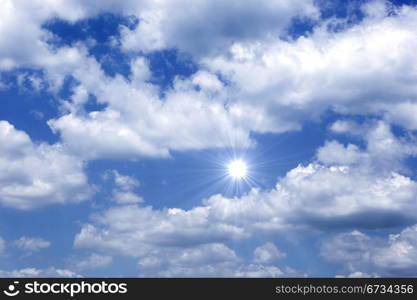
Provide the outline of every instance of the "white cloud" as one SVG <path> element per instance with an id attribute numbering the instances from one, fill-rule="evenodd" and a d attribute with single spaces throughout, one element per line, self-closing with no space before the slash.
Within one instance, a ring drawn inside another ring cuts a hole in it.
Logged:
<path id="1" fill-rule="evenodd" d="M 122 190 L 125 191 L 129 191 L 139 186 L 141 184 L 134 178 L 129 176 L 123 175 L 118 172 L 114 170 L 114 172 L 113 170 L 115 184 Z"/>
<path id="2" fill-rule="evenodd" d="M 404 101 L 404 102 L 390 106 L 387 110 L 386 115 L 387 120 L 393 123 L 401 125 L 411 130 L 417 130 L 417 121 L 415 117 L 417 114 L 417 103 L 409 101 Z"/>
<path id="3" fill-rule="evenodd" d="M 112 200 L 120 204 L 128 204 L 139 203 L 144 201 L 142 197 L 139 196 L 134 193 L 130 192 L 126 192 L 115 190 L 114 189 L 112 196 Z"/>
<path id="4" fill-rule="evenodd" d="M 158 248 L 154 249 L 152 253 L 140 259 L 138 263 L 139 272 L 139 276 L 185 277 L 273 277 L 300 276 L 299 272 L 287 267 L 280 268 L 267 261 L 255 263 L 246 262 L 242 258 L 238 257 L 234 251 L 223 244 L 216 243 L 203 245 L 182 249 L 173 248 L 169 249 L 162 249 Z"/>
<path id="5" fill-rule="evenodd" d="M 223 87 L 223 83 L 219 80 L 217 76 L 206 71 L 198 71 L 197 73 L 192 76 L 192 83 L 196 86 L 202 89 L 205 89 L 211 91 L 218 91 L 222 89 Z"/>
<path id="6" fill-rule="evenodd" d="M 139 181 L 132 177 L 124 175 L 121 175 L 118 171 L 113 170 L 114 180 L 116 187 L 112 191 L 112 200 L 120 204 L 130 204 L 143 202 L 143 199 L 134 193 L 134 189 L 140 185 Z"/>
<path id="7" fill-rule="evenodd" d="M 328 260 L 332 262 L 341 263 L 347 271 L 353 273 L 351 275 L 357 277 L 365 273 L 371 274 L 377 274 L 385 276 L 414 276 L 417 272 L 417 225 L 407 227 L 398 234 L 391 235 L 387 238 L 373 237 L 357 231 L 339 234 L 325 241 L 321 246 L 321 255 Z"/>
<path id="8" fill-rule="evenodd" d="M 30 64 L 37 61 L 48 52 L 46 44 L 42 43 L 41 40 L 47 38 L 47 33 L 42 31 L 41 24 L 49 18 L 54 16 L 54 9 L 49 5 L 41 5 L 41 1 L 14 1 L 7 0 L 1 2 L 0 33 L 1 38 L 0 43 L 0 69 L 9 69 L 26 64 Z M 26 30 L 21 30 L 22 24 Z"/>
<path id="9" fill-rule="evenodd" d="M 362 115 L 373 114 L 386 117 L 391 121 L 411 129 L 416 129 L 412 114 L 417 97 L 415 66 L 417 62 L 413 50 L 417 46 L 416 32 L 417 8 L 405 6 L 390 15 L 385 10 L 377 9 L 385 13 L 383 17 L 377 17 L 375 13 L 370 14 L 359 24 L 347 26 L 336 33 L 328 29 L 330 22 L 344 22 L 340 19 L 327 21 L 316 27 L 311 35 L 288 41 L 273 39 L 261 42 L 238 42 L 231 46 L 227 54 L 203 59 L 206 67 L 214 72 L 218 72 L 231 83 L 232 92 L 237 106 L 247 107 L 247 111 L 258 110 L 262 112 L 263 118 L 258 127 L 252 129 L 263 132 L 279 132 L 291 129 L 296 129 L 307 120 L 317 120 L 326 110 L 333 110 L 342 114 L 358 114 Z M 382 4 L 373 1 L 367 9 Z"/>
<path id="10" fill-rule="evenodd" d="M 373 278 L 381 277 L 376 274 L 372 274 L 372 275 L 362 272 L 358 271 L 351 273 L 346 276 L 344 275 L 336 275 L 335 278 L 368 278 L 374 277 Z"/>
<path id="11" fill-rule="evenodd" d="M 341 167 L 327 167 L 317 164 L 311 164 L 305 167 L 300 166 L 290 171 L 278 184 L 276 188 L 269 192 L 261 192 L 254 190 L 244 197 L 237 199 L 230 199 L 219 196 L 213 196 L 206 202 L 214 219 L 224 222 L 230 222 L 234 225 L 243 227 L 250 231 L 255 230 L 283 230 L 287 224 L 297 225 L 307 225 L 315 227 L 348 227 L 352 226 L 369 227 L 389 226 L 407 223 L 415 219 L 413 212 L 417 190 L 417 184 L 409 178 L 396 174 L 381 177 L 366 173 L 361 169 Z"/>
<path id="12" fill-rule="evenodd" d="M 136 51 L 152 51 L 167 48 L 176 48 L 200 57 L 203 54 L 221 52 L 236 41 L 245 41 L 260 40 L 272 36 L 278 36 L 283 32 L 294 16 L 315 18 L 319 15 L 312 1 L 296 1 L 264 0 L 260 1 L 248 0 L 243 4 L 236 0 L 225 1 L 215 0 L 196 0 L 191 2 L 186 0 L 177 0 L 173 1 L 150 1 L 136 12 L 140 24 L 133 31 L 126 28 L 122 31 L 122 45 L 125 50 Z"/>
<path id="13" fill-rule="evenodd" d="M 364 135 L 369 131 L 369 126 L 366 125 L 368 124 L 357 124 L 356 122 L 349 120 L 338 120 L 330 126 L 330 130 L 335 133 L 344 134 L 349 134 L 354 136 L 357 135 L 359 136 Z"/>
<path id="14" fill-rule="evenodd" d="M 31 253 L 32 252 L 36 252 L 42 249 L 47 248 L 51 245 L 51 243 L 41 238 L 26 237 L 24 236 L 13 242 L 14 246 L 15 246 L 21 250 Z"/>
<path id="15" fill-rule="evenodd" d="M 20 277 L 24 278 L 27 277 L 41 277 L 46 278 L 50 277 L 67 278 L 78 278 L 82 277 L 82 276 L 70 270 L 64 269 L 59 269 L 52 267 L 45 269 L 27 268 L 15 270 L 8 271 L 0 270 L 0 277 L 15 277 L 13 278 Z"/>
<path id="16" fill-rule="evenodd" d="M 221 84 L 219 80 L 212 76 L 208 78 L 206 73 L 200 73 L 190 79 L 177 79 L 172 90 L 167 91 L 164 98 L 160 98 L 156 87 L 146 82 L 143 73 L 147 74 L 148 66 L 144 59 L 138 58 L 133 65 L 141 65 L 142 71 L 133 73 L 131 80 L 127 81 L 119 76 L 112 79 L 105 76 L 97 63 L 90 59 L 90 68 L 83 72 L 77 72 L 73 74 L 83 85 L 85 89 L 97 96 L 100 101 L 108 105 L 106 109 L 85 114 L 74 102 L 66 104 L 72 112 L 47 122 L 53 130 L 60 133 L 62 138 L 73 152 L 89 158 L 168 157 L 171 150 L 181 151 L 223 147 L 250 146 L 248 124 L 240 121 L 235 111 L 229 111 L 226 106 L 227 97 L 215 86 Z M 201 86 L 201 90 L 196 90 L 197 86 Z"/>
<path id="17" fill-rule="evenodd" d="M 113 260 L 111 256 L 102 255 L 94 253 L 92 253 L 92 254 L 84 258 L 74 259 L 74 264 L 77 269 L 82 270 L 88 270 L 107 267 L 111 264 Z"/>
<path id="18" fill-rule="evenodd" d="M 404 229 L 398 234 L 389 236 L 388 245 L 377 250 L 373 257 L 373 263 L 379 268 L 381 268 L 392 274 L 404 274 L 415 275 L 417 272 L 417 225 L 415 225 Z"/>
<path id="19" fill-rule="evenodd" d="M 35 74 L 31 74 L 26 72 L 22 72 L 17 75 L 17 85 L 21 91 L 28 93 L 33 92 L 38 92 L 44 89 L 45 89 L 45 84 L 44 80 L 41 75 Z"/>
<path id="20" fill-rule="evenodd" d="M 283 270 L 275 266 L 270 265 L 254 264 L 248 264 L 250 265 L 243 266 L 235 271 L 234 274 L 235 277 L 255 277 L 253 278 L 260 277 L 302 277 L 303 274 L 291 268 L 284 268 Z"/>
<path id="21" fill-rule="evenodd" d="M 192 249 L 186 249 L 180 253 L 174 262 L 183 265 L 187 265 L 191 266 L 201 264 L 215 263 L 229 261 L 234 261 L 238 259 L 234 251 L 222 244 L 209 244 L 205 245 Z"/>
<path id="22" fill-rule="evenodd" d="M 124 1 L 122 6 L 119 1 L 109 0 L 101 1 L 99 6 L 93 1 L 84 1 L 44 0 L 34 0 L 30 1 L 20 0 L 5 0 L 0 2 L 0 69 L 6 70 L 18 67 L 27 66 L 32 67 L 41 65 L 53 55 L 53 51 L 45 41 L 52 37 L 51 33 L 42 28 L 45 23 L 55 18 L 58 18 L 72 23 L 82 19 L 95 16 L 102 12 L 110 11 L 114 13 L 121 13 L 128 11 L 139 3 L 136 1 Z"/>
<path id="23" fill-rule="evenodd" d="M 93 1 L 69 1 L 34 0 L 29 2 L 22 0 L 4 0 L 0 5 L 0 37 L 0 69 L 9 69 L 26 65 L 37 65 L 52 54 L 52 50 L 45 41 L 51 37 L 51 33 L 44 29 L 42 25 L 55 18 L 73 23 L 80 20 L 93 17 L 105 12 L 119 14 L 126 16 L 134 16 L 140 20 L 139 25 L 136 29 L 131 30 L 124 26 L 122 32 L 122 44 L 124 49 L 138 51 L 143 50 L 147 51 L 175 47 L 187 52 L 191 52 L 195 54 L 205 52 L 210 49 L 215 50 L 222 50 L 235 41 L 262 39 L 270 35 L 278 35 L 284 30 L 294 16 L 317 18 L 318 14 L 312 1 L 264 1 L 246 1 L 245 6 L 235 0 L 226 2 L 218 1 L 197 0 L 191 3 L 187 0 L 163 1 L 126 1 L 104 0 L 98 5 Z M 25 30 L 20 30 L 22 23 Z"/>
<path id="24" fill-rule="evenodd" d="M 5 206 L 12 207 L 19 209 L 30 209 L 46 205 L 73 202 L 79 202 L 85 200 L 90 196 L 91 192 L 87 183 L 87 179 L 83 172 L 83 162 L 67 154 L 60 144 L 51 145 L 43 143 L 39 144 L 33 143 L 27 134 L 14 128 L 11 124 L 5 121 L 0 121 L 0 203 Z"/>
<path id="25" fill-rule="evenodd" d="M 317 151 L 317 160 L 326 165 L 353 165 L 365 167 L 371 170 L 382 172 L 390 172 L 404 170 L 403 162 L 406 157 L 416 155 L 417 153 L 417 148 L 415 144 L 415 137 L 411 135 L 397 138 L 392 132 L 390 126 L 384 122 L 381 121 L 377 122 L 364 124 L 361 128 L 361 137 L 366 140 L 366 151 L 360 150 L 358 146 L 351 144 L 345 146 L 336 141 L 325 142 L 327 143 Z M 336 126 L 336 133 L 356 134 L 360 125 L 353 122 L 343 123 L 337 121 L 331 127 L 333 132 Z M 348 124 L 350 127 L 342 128 Z"/>
<path id="26" fill-rule="evenodd" d="M 254 252 L 254 262 L 259 263 L 266 263 L 268 264 L 275 263 L 282 259 L 286 257 L 286 253 L 283 252 L 278 249 L 273 243 L 269 242 L 266 243 L 256 248 Z"/>
<path id="27" fill-rule="evenodd" d="M 358 231 L 354 231 L 350 232 L 337 235 L 328 242 L 324 243 L 321 247 L 321 255 L 331 262 L 342 262 L 344 261 L 357 262 L 360 264 L 370 256 L 369 248 L 372 243 L 381 243 L 381 241 L 375 240 L 365 234 Z"/>
<path id="28" fill-rule="evenodd" d="M 85 225 L 75 239 L 74 244 L 76 248 L 90 248 L 103 252 L 139 258 L 138 264 L 139 276 L 186 277 L 192 276 L 201 277 L 225 276 L 230 277 L 252 277 L 262 276 L 266 277 L 297 276 L 297 272 L 289 268 L 281 269 L 271 264 L 286 256 L 270 243 L 268 243 L 254 250 L 255 263 L 247 263 L 237 256 L 234 251 L 221 242 L 226 241 L 231 241 L 244 238 L 244 234 L 238 229 L 230 225 L 218 223 L 207 219 L 206 213 L 202 207 L 189 211 L 184 211 L 177 209 L 171 209 L 167 211 L 156 211 L 148 207 L 142 208 L 135 206 L 112 207 L 102 215 L 96 215 L 92 218 L 98 223 Z"/>
<path id="29" fill-rule="evenodd" d="M 282 270 L 277 267 L 269 265 L 250 264 L 246 265 L 238 265 L 234 264 L 230 265 L 224 264 L 216 265 L 193 266 L 185 267 L 174 267 L 159 273 L 160 276 L 167 277 L 246 277 L 294 277 L 298 277 L 299 273 L 290 269 L 286 270 Z"/>
<path id="30" fill-rule="evenodd" d="M 318 150 L 317 155 L 318 160 L 322 163 L 332 165 L 332 164 L 347 165 L 351 165 L 359 162 L 362 160 L 367 159 L 367 153 L 362 153 L 356 145 L 350 144 L 346 147 L 335 140 L 330 142 L 326 142 L 326 144 Z"/>
<path id="31" fill-rule="evenodd" d="M 200 245 L 180 249 L 176 248 L 162 248 L 156 247 L 148 254 L 140 258 L 138 264 L 139 276 L 153 276 L 172 277 L 176 276 L 180 277 L 189 276 L 223 276 L 225 271 L 238 262 L 238 258 L 233 250 L 220 243 L 210 243 L 212 244 Z"/>
<path id="32" fill-rule="evenodd" d="M 111 208 L 102 214 L 93 217 L 97 225 L 88 224 L 84 225 L 76 237 L 74 243 L 76 247 L 104 249 L 111 252 L 133 256 L 141 256 L 148 252 L 153 246 L 172 247 L 180 247 L 219 242 L 244 238 L 245 234 L 242 229 L 232 225 L 211 221 L 208 208 L 204 207 L 197 207 L 188 211 L 174 208 L 165 210 L 155 210 L 150 207 L 141 207 L 132 205 Z"/>

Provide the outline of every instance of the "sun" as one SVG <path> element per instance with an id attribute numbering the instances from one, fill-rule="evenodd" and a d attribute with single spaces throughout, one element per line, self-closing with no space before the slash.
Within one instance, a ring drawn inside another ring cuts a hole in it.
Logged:
<path id="1" fill-rule="evenodd" d="M 244 179 L 246 177 L 247 173 L 247 164 L 243 161 L 239 159 L 233 161 L 228 164 L 228 172 L 229 176 L 236 180 Z"/>

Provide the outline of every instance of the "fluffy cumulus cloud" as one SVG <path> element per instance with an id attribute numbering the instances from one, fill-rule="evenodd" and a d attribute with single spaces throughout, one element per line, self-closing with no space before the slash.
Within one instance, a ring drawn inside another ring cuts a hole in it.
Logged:
<path id="1" fill-rule="evenodd" d="M 207 277 L 217 276 L 250 277 L 268 277 L 299 276 L 300 272 L 286 266 L 278 267 L 277 262 L 286 256 L 270 242 L 255 249 L 253 262 L 244 260 L 237 255 L 234 250 L 225 245 L 224 242 L 237 241 L 245 237 L 242 230 L 231 225 L 209 220 L 206 209 L 200 207 L 189 211 L 184 211 L 177 209 L 170 209 L 166 211 L 157 211 L 147 207 L 143 208 L 136 206 L 122 206 L 109 209 L 102 215 L 97 215 L 93 217 L 97 224 L 86 224 L 75 238 L 74 245 L 78 248 L 88 248 L 115 255 L 122 255 L 138 259 L 137 267 L 139 276 L 186 277 L 190 276 Z"/>
<path id="2" fill-rule="evenodd" d="M 210 54 L 223 51 L 236 41 L 245 41 L 260 40 L 274 36 L 279 36 L 295 17 L 314 19 L 318 17 L 318 9 L 313 5 L 313 1 L 281 1 L 277 0 L 245 1 L 244 6 L 239 0 L 223 1 L 199 0 L 195 1 L 183 0 L 173 1 L 151 1 L 135 14 L 139 19 L 139 26 L 132 30 L 125 28 L 122 32 L 122 45 L 124 49 L 131 51 L 153 51 L 168 48 L 177 48 L 185 52 L 198 56 Z"/>
<path id="3" fill-rule="evenodd" d="M 83 172 L 83 163 L 78 159 L 67 154 L 60 144 L 50 145 L 45 143 L 37 144 L 33 143 L 27 134 L 14 128 L 11 124 L 5 121 L 0 121 L 0 203 L 5 206 L 21 209 L 29 209 L 39 207 L 50 204 L 61 204 L 71 202 L 75 203 L 88 199 L 91 193 L 86 177 Z"/>
<path id="4" fill-rule="evenodd" d="M 204 59 L 207 68 L 220 73 L 235 86 L 234 92 L 235 98 L 240 100 L 243 111 L 263 110 L 264 122 L 258 125 L 260 130 L 277 132 L 297 128 L 307 119 L 317 118 L 324 112 L 330 109 L 343 114 L 379 114 L 392 121 L 411 129 L 416 129 L 414 116 L 417 92 L 415 88 L 416 78 L 415 66 L 417 62 L 413 53 L 417 40 L 415 39 L 417 10 L 413 7 L 391 8 L 382 1 L 375 1 L 362 8 L 366 16 L 362 22 L 354 25 L 345 24 L 340 19 L 330 20 L 315 28 L 313 34 L 288 41 L 273 39 L 263 42 L 238 42 L 231 46 L 227 54 Z M 333 27 L 344 28 L 335 32 Z"/>
<path id="5" fill-rule="evenodd" d="M 74 243 L 76 247 L 91 248 L 96 248 L 132 256 L 140 256 L 145 254 L 154 246 L 167 246 L 174 247 L 189 246 L 233 240 L 237 240 L 243 238 L 245 234 L 242 229 L 232 225 L 218 222 L 211 222 L 210 214 L 207 207 L 198 207 L 187 211 L 179 209 L 156 210 L 149 207 L 142 207 L 135 205 L 121 206 L 111 208 L 102 214 L 96 215 L 93 218 L 97 224 L 86 224 L 77 235 Z"/>
<path id="6" fill-rule="evenodd" d="M 339 234 L 323 242 L 321 246 L 321 255 L 331 262 L 341 263 L 345 267 L 346 271 L 356 277 L 360 274 L 374 273 L 374 275 L 387 276 L 415 276 L 417 268 L 416 260 L 417 256 L 417 225 L 407 227 L 398 234 L 392 234 L 385 238 L 377 237 L 373 237 L 358 231 L 355 231 Z"/>
<path id="7" fill-rule="evenodd" d="M 89 158 L 140 157 L 167 157 L 172 149 L 179 151 L 238 146 L 246 146 L 250 144 L 248 128 L 233 111 L 229 111 L 226 107 L 227 98 L 220 88 L 224 86 L 216 76 L 203 73 L 198 73 L 190 79 L 176 79 L 173 89 L 169 90 L 161 100 L 157 87 L 147 82 L 150 75 L 148 64 L 143 58 L 137 58 L 132 65 L 132 75 L 129 82 L 119 76 L 112 78 L 108 78 L 94 60 L 88 59 L 93 69 L 75 73 L 76 78 L 82 83 L 84 88 L 96 96 L 99 100 L 107 105 L 106 109 L 85 114 L 77 101 L 71 101 L 67 105 L 70 112 L 57 119 L 50 120 L 49 124 L 53 130 L 60 133 L 63 139 L 73 151 L 81 155 L 85 155 Z"/>

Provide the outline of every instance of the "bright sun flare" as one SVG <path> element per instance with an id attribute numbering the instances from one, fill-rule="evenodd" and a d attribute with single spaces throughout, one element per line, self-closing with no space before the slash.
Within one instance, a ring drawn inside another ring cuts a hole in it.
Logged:
<path id="1" fill-rule="evenodd" d="M 228 164 L 228 175 L 235 179 L 244 179 L 247 173 L 247 166 L 245 162 L 241 160 L 235 160 Z"/>

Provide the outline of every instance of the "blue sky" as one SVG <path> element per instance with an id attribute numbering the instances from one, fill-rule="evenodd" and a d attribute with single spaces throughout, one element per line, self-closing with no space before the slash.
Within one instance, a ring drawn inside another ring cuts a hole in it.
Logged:
<path id="1" fill-rule="evenodd" d="M 360 277 L 385 276 L 415 276 L 417 271 L 417 158 L 417 61 L 415 57 L 417 18 L 417 4 L 413 1 L 348 1 L 240 0 L 102 1 L 99 6 L 93 1 L 41 1 L 5 0 L 0 7 L 0 277 L 20 276 L 239 277 L 343 276 Z M 248 175 L 239 180 L 229 176 L 228 165 L 237 158 L 247 163 Z"/>

